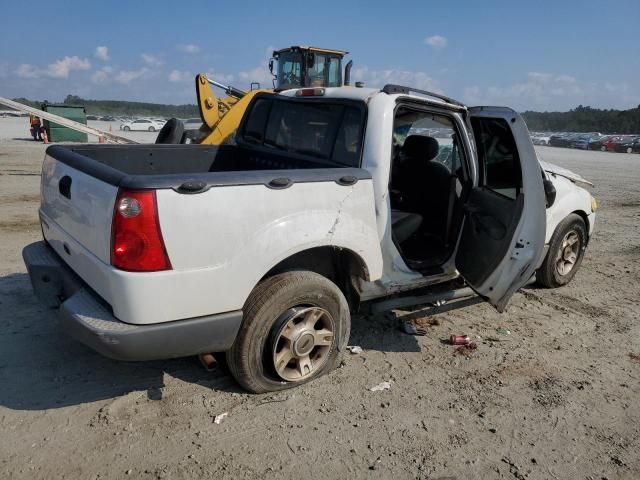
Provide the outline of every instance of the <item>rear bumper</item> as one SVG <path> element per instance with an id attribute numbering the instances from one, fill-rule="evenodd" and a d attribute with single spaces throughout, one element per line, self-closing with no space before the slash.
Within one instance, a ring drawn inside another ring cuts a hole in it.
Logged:
<path id="1" fill-rule="evenodd" d="M 109 306 L 74 273 L 46 243 L 41 241 L 29 245 L 23 249 L 23 258 L 31 279 L 34 292 L 41 302 L 50 307 L 58 310 L 63 329 L 74 338 L 103 355 L 118 360 L 149 360 L 173 358 L 211 352 L 227 351 L 233 343 L 242 321 L 242 311 L 238 311 L 156 324 L 136 325 L 125 323 L 114 317 Z"/>

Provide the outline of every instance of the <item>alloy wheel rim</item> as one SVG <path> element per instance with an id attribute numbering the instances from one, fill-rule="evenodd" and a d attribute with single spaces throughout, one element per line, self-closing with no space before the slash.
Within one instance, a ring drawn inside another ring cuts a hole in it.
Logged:
<path id="1" fill-rule="evenodd" d="M 326 364 L 334 341 L 335 331 L 335 321 L 327 310 L 315 306 L 310 307 L 292 308 L 286 314 L 281 327 L 273 341 L 272 356 L 273 365 L 278 376 L 284 380 L 293 382 L 300 381 L 310 376 L 319 370 Z"/>
<path id="2" fill-rule="evenodd" d="M 569 274 L 575 266 L 577 261 L 580 247 L 580 239 L 577 232 L 572 230 L 566 234 L 562 241 L 561 247 L 556 257 L 556 271 L 562 276 Z"/>

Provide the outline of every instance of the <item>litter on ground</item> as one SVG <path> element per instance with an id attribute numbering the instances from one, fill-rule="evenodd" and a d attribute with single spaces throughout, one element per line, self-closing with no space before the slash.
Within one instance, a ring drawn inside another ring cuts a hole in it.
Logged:
<path id="1" fill-rule="evenodd" d="M 377 385 L 370 388 L 369 390 L 373 392 L 379 391 L 390 390 L 391 386 L 391 382 L 385 381 Z"/>
<path id="2" fill-rule="evenodd" d="M 224 412 L 214 417 L 214 423 L 219 425 L 220 424 L 221 424 L 224 419 L 228 416 L 228 412 Z"/>

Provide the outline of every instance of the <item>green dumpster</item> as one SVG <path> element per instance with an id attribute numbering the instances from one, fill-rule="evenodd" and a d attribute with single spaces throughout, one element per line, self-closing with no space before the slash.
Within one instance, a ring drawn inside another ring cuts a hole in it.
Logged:
<path id="1" fill-rule="evenodd" d="M 67 141 L 78 142 L 88 142 L 88 135 L 58 124 L 44 120 L 44 126 L 47 131 L 49 141 L 54 142 L 63 142 Z M 64 105 L 46 104 L 42 104 L 42 110 L 82 124 L 87 124 L 85 107 L 79 106 Z"/>

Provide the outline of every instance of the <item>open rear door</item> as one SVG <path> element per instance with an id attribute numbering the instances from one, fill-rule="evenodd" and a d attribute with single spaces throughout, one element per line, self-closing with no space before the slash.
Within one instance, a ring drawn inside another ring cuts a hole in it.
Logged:
<path id="1" fill-rule="evenodd" d="M 543 253 L 546 223 L 545 200 L 540 166 L 524 120 L 513 110 L 501 107 L 476 107 L 470 109 L 470 119 L 476 143 L 478 183 L 469 194 L 465 204 L 465 218 L 456 260 L 457 269 L 471 287 L 480 295 L 502 312 L 513 294 L 532 277 Z"/>

